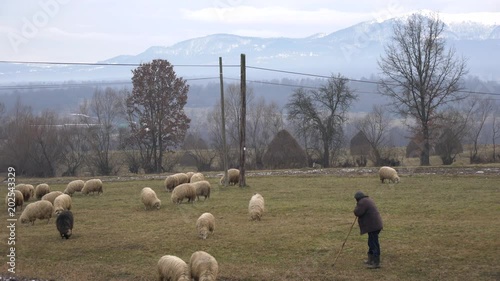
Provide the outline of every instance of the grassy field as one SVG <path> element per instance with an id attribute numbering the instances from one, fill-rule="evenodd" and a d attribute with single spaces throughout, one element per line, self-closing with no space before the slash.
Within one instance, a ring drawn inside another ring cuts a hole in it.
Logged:
<path id="1" fill-rule="evenodd" d="M 73 195 L 74 235 L 68 240 L 62 240 L 57 232 L 54 218 L 48 223 L 37 220 L 34 226 L 23 226 L 18 222 L 16 230 L 16 275 L 58 280 L 157 280 L 156 263 L 165 254 L 176 255 L 187 262 L 194 251 L 205 250 L 218 260 L 220 271 L 219 280 L 475 280 L 500 280 L 500 175 L 484 175 L 452 176 L 415 174 L 401 177 L 401 184 L 381 184 L 375 175 L 340 177 L 332 175 L 258 176 L 247 177 L 248 188 L 218 186 L 216 178 L 208 178 L 214 188 L 210 199 L 192 204 L 173 205 L 170 200 L 170 194 L 163 190 L 161 180 L 141 180 L 104 183 L 104 194 L 100 196 Z M 361 189 L 376 201 L 384 221 L 384 229 L 380 235 L 382 254 L 381 270 L 368 270 L 362 265 L 367 249 L 367 235 L 359 236 L 359 228 L 355 226 L 335 266 L 332 263 L 344 240 L 354 219 L 352 212 L 355 205 L 354 193 Z M 204 212 L 211 212 L 216 218 L 215 234 L 206 240 L 198 240 L 195 225 L 196 219 Z M 266 212 L 261 222 L 250 222 L 247 212 L 248 201 L 254 192 L 262 193 L 266 203 Z M 145 211 L 139 200 L 140 189 L 146 186 L 152 187 L 162 201 L 162 208 L 157 211 Z M 8 234 L 4 225 L 0 235 L 2 262 L 1 271 L 7 273 L 6 254 Z M 51 190 L 64 190 L 65 183 L 51 183 Z M 6 225 L 7 213 L 1 212 L 0 219 Z M 2 188 L 0 195 L 5 197 L 6 188 Z"/>

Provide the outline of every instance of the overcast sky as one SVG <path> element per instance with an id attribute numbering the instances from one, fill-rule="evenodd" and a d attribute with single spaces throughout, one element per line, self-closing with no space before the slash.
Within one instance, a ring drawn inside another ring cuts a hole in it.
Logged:
<path id="1" fill-rule="evenodd" d="M 463 18 L 463 13 L 475 13 L 476 17 L 491 24 L 500 24 L 500 0 L 471 0 L 393 1 L 361 0 L 356 1 L 318 0 L 285 1 L 255 0 L 209 0 L 147 1 L 113 0 L 1 0 L 0 5 L 0 60 L 91 62 L 103 60 L 119 55 L 137 55 L 152 46 L 169 46 L 186 39 L 218 33 L 228 33 L 245 36 L 276 37 L 305 37 L 318 33 L 331 33 L 362 21 L 373 20 L 383 20 L 421 9 L 431 10 L 457 18 Z"/>

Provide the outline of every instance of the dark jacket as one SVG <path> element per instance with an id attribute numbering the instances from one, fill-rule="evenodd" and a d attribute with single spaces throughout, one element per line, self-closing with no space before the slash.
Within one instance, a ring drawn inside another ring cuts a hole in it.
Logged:
<path id="1" fill-rule="evenodd" d="M 354 214 L 358 217 L 358 222 L 360 229 L 360 235 L 370 232 L 381 230 L 383 227 L 382 219 L 378 210 L 373 200 L 367 196 L 365 196 L 358 201 L 356 206 L 354 210 Z"/>

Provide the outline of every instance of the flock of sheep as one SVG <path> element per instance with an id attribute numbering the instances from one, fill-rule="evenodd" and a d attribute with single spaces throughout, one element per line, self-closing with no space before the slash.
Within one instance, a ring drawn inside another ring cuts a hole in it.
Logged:
<path id="1" fill-rule="evenodd" d="M 102 187 L 102 181 L 99 179 L 92 179 L 85 182 L 81 180 L 76 180 L 69 183 L 64 191 L 50 191 L 50 186 L 45 183 L 40 184 L 35 187 L 30 184 L 19 184 L 15 186 L 14 196 L 15 196 L 15 208 L 23 211 L 19 217 L 20 222 L 24 224 L 29 223 L 33 226 L 37 219 L 42 220 L 47 219 L 48 224 L 53 215 L 57 216 L 56 222 L 56 226 L 62 238 L 69 239 L 72 233 L 73 223 L 73 216 L 71 212 L 72 204 L 71 196 L 76 192 L 81 192 L 82 194 L 97 193 L 99 194 L 103 192 Z M 35 198 L 39 200 L 32 203 L 27 204 L 23 210 L 23 204 L 31 199 L 29 198 Z M 5 201 L 8 202 L 8 194 Z"/>
<path id="2" fill-rule="evenodd" d="M 14 191 L 16 208 L 23 210 L 19 218 L 22 223 L 29 223 L 33 225 L 36 219 L 42 220 L 47 219 L 47 224 L 53 215 L 57 216 L 56 226 L 61 237 L 68 239 L 72 235 L 73 221 L 73 216 L 71 212 L 72 202 L 71 197 L 76 191 L 86 195 L 91 193 L 103 194 L 103 182 L 99 179 L 91 179 L 86 181 L 80 180 L 71 181 L 63 192 L 59 191 L 50 191 L 49 185 L 44 183 L 35 186 L 28 184 L 17 184 Z M 176 256 L 168 255 L 162 256 L 158 262 L 158 273 L 161 280 L 192 280 L 216 280 L 218 273 L 218 263 L 214 257 L 203 251 L 198 251 L 192 254 L 189 264 Z M 201 195 L 205 200 L 210 197 L 211 186 L 202 173 L 179 173 L 168 176 L 164 182 L 165 190 L 171 193 L 171 201 L 175 204 L 181 204 L 185 198 L 189 204 L 196 200 L 200 200 Z M 209 235 L 213 233 L 215 228 L 215 217 L 209 212 L 203 214 L 196 220 L 196 228 L 200 239 L 207 239 Z M 256 192 L 250 199 L 248 209 L 250 219 L 260 221 L 265 211 L 264 197 Z M 151 187 L 145 187 L 141 190 L 140 197 L 141 201 L 144 205 L 145 210 L 161 208 L 161 201 Z M 386 179 L 397 184 L 400 180 L 396 170 L 390 167 L 384 166 L 379 169 L 379 178 L 383 184 Z M 229 169 L 227 182 L 232 185 L 238 184 L 239 178 L 239 169 Z M 23 209 L 23 204 L 35 196 L 39 201 L 30 203 Z M 220 180 L 221 184 L 226 180 L 223 176 Z"/>
<path id="3" fill-rule="evenodd" d="M 179 257 L 170 255 L 166 255 L 160 258 L 158 265 L 159 280 L 192 280 L 190 279 L 209 281 L 216 280 L 218 273 L 218 264 L 215 258 L 209 254 L 203 251 L 198 251 L 192 254 L 189 265 Z M 188 203 L 197 200 L 210 198 L 211 187 L 210 183 L 205 180 L 204 174 L 188 172 L 190 173 L 177 173 L 169 176 L 165 179 L 164 184 L 165 190 L 171 193 L 171 201 L 175 204 L 181 204 L 186 198 Z M 207 239 L 209 235 L 213 233 L 215 228 L 215 218 L 211 213 L 205 212 L 196 220 L 196 228 L 200 239 Z M 251 220 L 260 220 L 264 212 L 264 198 L 259 194 L 254 194 L 250 200 L 249 205 L 249 214 Z M 141 190 L 141 199 L 146 209 L 154 208 L 159 209 L 162 203 L 151 188 L 146 187 Z M 228 183 L 235 186 L 239 181 L 239 169 L 228 169 Z M 225 180 L 224 175 L 220 180 L 221 185 Z"/>

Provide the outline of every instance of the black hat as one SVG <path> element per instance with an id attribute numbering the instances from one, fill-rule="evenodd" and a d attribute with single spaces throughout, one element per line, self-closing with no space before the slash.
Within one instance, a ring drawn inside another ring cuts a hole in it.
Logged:
<path id="1" fill-rule="evenodd" d="M 362 198 L 367 197 L 367 195 L 366 195 L 361 191 L 357 191 L 354 196 L 354 198 L 358 201 Z"/>

